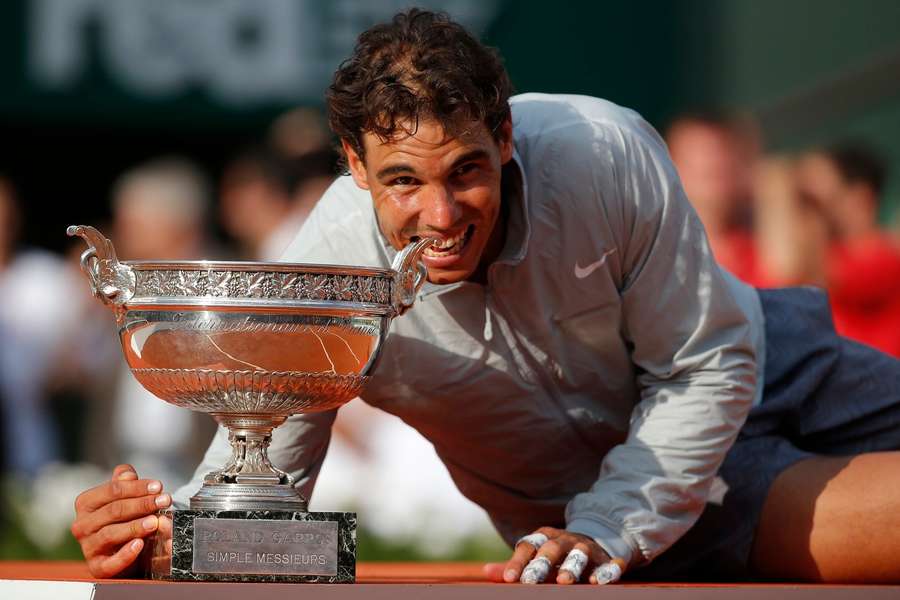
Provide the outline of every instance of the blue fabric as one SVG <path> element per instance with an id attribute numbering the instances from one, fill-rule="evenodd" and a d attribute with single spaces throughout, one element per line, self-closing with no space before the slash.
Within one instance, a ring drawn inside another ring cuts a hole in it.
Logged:
<path id="1" fill-rule="evenodd" d="M 799 460 L 816 455 L 845 455 L 900 449 L 900 361 L 869 347 L 841 337 L 835 332 L 826 295 L 815 287 L 758 290 L 765 316 L 766 350 L 765 378 L 762 402 L 754 408 L 718 474 L 728 487 L 720 504 L 710 501 L 697 523 L 680 541 L 646 567 L 628 574 L 635 579 L 678 579 L 709 580 L 752 579 L 748 564 L 754 533 L 770 485 L 782 471 Z"/>

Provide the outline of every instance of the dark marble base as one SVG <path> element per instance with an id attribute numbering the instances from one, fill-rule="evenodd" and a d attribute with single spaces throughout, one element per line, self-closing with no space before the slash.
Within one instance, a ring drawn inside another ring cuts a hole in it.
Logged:
<path id="1" fill-rule="evenodd" d="M 357 518 L 355 513 L 329 512 L 174 510 L 160 511 L 160 528 L 149 540 L 149 552 L 145 559 L 145 569 L 149 577 L 162 580 L 303 583 L 354 583 L 356 574 L 356 530 Z M 219 569 L 224 572 L 196 572 L 195 567 L 200 571 Z M 318 574 L 298 574 L 307 569 Z M 195 558 L 195 546 L 202 554 Z M 307 526 L 297 522 L 316 523 Z M 206 520 L 195 524 L 197 518 Z M 286 521 L 283 527 L 277 521 Z M 252 521 L 262 521 L 257 526 Z"/>

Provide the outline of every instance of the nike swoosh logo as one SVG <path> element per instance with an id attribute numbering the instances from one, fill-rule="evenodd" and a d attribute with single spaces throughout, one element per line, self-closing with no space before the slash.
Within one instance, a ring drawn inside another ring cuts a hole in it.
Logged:
<path id="1" fill-rule="evenodd" d="M 587 277 L 597 269 L 604 265 L 608 256 L 615 252 L 615 248 L 607 251 L 600 257 L 601 258 L 585 267 L 580 267 L 578 263 L 576 262 L 574 269 L 575 278 L 582 279 Z"/>

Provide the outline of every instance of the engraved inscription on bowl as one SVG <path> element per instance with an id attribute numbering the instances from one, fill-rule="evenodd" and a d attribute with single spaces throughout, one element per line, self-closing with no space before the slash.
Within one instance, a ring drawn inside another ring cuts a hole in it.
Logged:
<path id="1" fill-rule="evenodd" d="M 368 365 L 377 351 L 383 327 L 378 316 L 360 316 L 345 318 L 309 315 L 265 315 L 209 310 L 200 318 L 196 312 L 179 313 L 132 310 L 128 313 L 121 334 L 123 351 L 135 377 L 150 391 L 171 403 L 204 412 L 230 412 L 286 414 L 331 408 L 359 394 Z"/>

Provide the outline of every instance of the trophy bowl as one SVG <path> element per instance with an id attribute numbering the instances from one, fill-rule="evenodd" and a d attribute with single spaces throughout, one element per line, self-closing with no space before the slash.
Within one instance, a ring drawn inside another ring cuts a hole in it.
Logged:
<path id="1" fill-rule="evenodd" d="M 376 361 L 393 318 L 411 307 L 426 272 L 418 257 L 433 240 L 424 238 L 400 251 L 390 269 L 282 263 L 190 261 L 118 261 L 111 241 L 90 226 L 69 226 L 68 235 L 82 237 L 88 245 L 80 260 L 95 296 L 114 311 L 123 353 L 133 375 L 150 392 L 173 405 L 207 413 L 228 430 L 233 455 L 225 466 L 206 475 L 202 487 L 190 500 L 191 510 L 306 510 L 306 501 L 294 487 L 293 477 L 272 465 L 266 453 L 274 430 L 292 414 L 330 410 L 357 397 Z"/>

